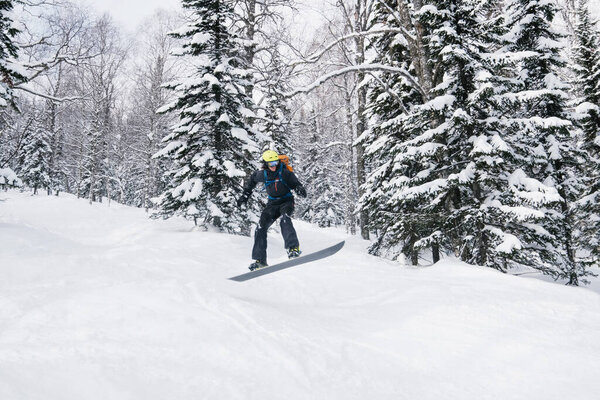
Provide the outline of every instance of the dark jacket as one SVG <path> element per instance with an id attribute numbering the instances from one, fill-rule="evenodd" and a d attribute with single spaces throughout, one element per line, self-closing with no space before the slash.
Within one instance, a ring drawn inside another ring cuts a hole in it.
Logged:
<path id="1" fill-rule="evenodd" d="M 266 191 L 270 201 L 284 201 L 292 197 L 291 190 L 296 190 L 302 186 L 295 174 L 287 169 L 281 162 L 274 172 L 271 172 L 266 166 L 265 169 L 255 171 L 247 180 L 244 186 L 243 193 L 244 197 L 248 198 L 257 184 L 265 185 L 265 174 L 267 183 Z"/>

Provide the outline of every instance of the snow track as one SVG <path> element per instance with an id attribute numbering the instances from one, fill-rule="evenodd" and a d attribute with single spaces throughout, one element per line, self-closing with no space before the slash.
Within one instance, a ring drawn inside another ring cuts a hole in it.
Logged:
<path id="1" fill-rule="evenodd" d="M 252 239 L 193 230 L 189 222 L 180 220 L 156 221 L 147 219 L 143 211 L 118 205 L 94 204 L 66 195 L 60 197 L 32 196 L 12 191 L 0 193 L 0 244 L 0 400 L 137 399 L 478 399 L 596 399 L 600 389 L 600 296 L 593 291 L 507 275 L 447 260 L 428 268 L 407 267 L 366 255 L 364 242 L 335 229 L 323 230 L 295 221 L 303 250 L 310 251 L 347 239 L 343 250 L 327 259 L 240 283 L 226 279 L 244 271 L 249 261 Z M 270 263 L 286 258 L 279 234 L 269 233 Z"/>

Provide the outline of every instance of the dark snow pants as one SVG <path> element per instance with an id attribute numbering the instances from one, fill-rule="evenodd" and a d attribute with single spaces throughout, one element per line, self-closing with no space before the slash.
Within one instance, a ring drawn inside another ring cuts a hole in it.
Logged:
<path id="1" fill-rule="evenodd" d="M 255 232 L 254 244 L 252 252 L 252 259 L 267 262 L 267 232 L 270 226 L 280 217 L 280 223 L 281 231 L 284 241 L 284 245 L 286 249 L 299 246 L 297 235 L 291 220 L 291 216 L 294 210 L 294 199 L 291 197 L 281 202 L 281 200 L 269 201 L 261 214 L 258 225 Z"/>

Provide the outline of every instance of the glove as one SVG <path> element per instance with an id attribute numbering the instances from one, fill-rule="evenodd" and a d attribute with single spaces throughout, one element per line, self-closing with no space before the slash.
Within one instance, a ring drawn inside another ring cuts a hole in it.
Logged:
<path id="1" fill-rule="evenodd" d="M 304 197 L 308 196 L 307 195 L 306 189 L 301 185 L 299 184 L 296 188 L 295 190 L 299 196 Z"/>
<path id="2" fill-rule="evenodd" d="M 238 208 L 240 208 L 243 204 L 247 203 L 248 199 L 248 197 L 247 195 L 243 195 L 237 200 L 236 204 L 237 203 Z"/>

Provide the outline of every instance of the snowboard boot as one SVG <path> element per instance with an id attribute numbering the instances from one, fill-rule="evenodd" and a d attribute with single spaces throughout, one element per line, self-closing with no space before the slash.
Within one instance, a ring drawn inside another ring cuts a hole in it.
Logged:
<path id="1" fill-rule="evenodd" d="M 249 267 L 250 271 L 254 271 L 254 270 L 267 267 L 268 265 L 267 263 L 260 260 L 255 260 Z"/>
<path id="2" fill-rule="evenodd" d="M 299 249 L 299 247 L 292 247 L 288 249 L 287 250 L 288 258 L 290 259 L 299 257 L 302 252 Z"/>

